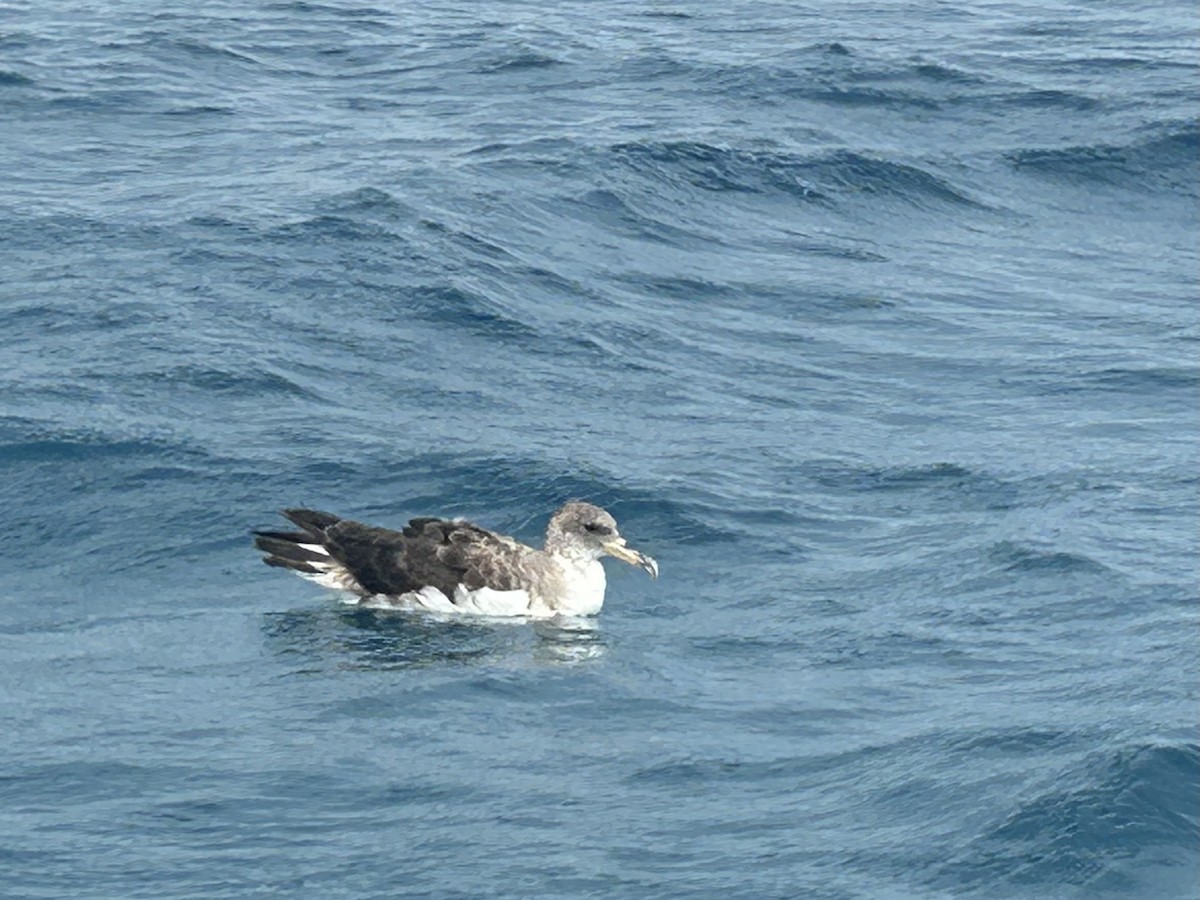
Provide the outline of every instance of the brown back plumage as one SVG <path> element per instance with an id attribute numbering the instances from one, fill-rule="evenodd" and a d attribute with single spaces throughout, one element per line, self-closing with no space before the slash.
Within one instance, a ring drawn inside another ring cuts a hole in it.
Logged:
<path id="1" fill-rule="evenodd" d="M 401 531 L 365 525 L 313 510 L 288 508 L 283 514 L 304 531 L 299 533 L 256 532 L 256 545 L 268 555 L 264 562 L 304 572 L 312 571 L 312 552 L 299 545 L 306 543 L 319 545 L 359 584 L 365 594 L 399 595 L 433 586 L 451 599 L 460 585 L 471 591 L 486 587 L 499 591 L 516 590 L 524 586 L 518 578 L 518 568 L 539 553 L 506 537 L 492 533 L 468 522 L 433 518 L 415 518 Z"/>

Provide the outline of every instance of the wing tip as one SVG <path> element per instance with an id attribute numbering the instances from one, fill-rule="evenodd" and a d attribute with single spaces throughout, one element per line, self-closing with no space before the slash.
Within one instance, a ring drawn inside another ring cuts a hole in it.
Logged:
<path id="1" fill-rule="evenodd" d="M 285 508 L 281 512 L 291 522 L 301 528 L 310 535 L 320 535 L 324 530 L 341 521 L 341 517 L 323 511 L 299 507 L 297 508 Z"/>

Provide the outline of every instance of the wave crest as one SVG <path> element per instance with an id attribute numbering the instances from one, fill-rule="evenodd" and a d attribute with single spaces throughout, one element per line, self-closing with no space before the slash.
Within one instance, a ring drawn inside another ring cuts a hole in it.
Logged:
<path id="1" fill-rule="evenodd" d="M 810 202 L 842 201 L 869 194 L 898 198 L 922 206 L 940 202 L 969 207 L 981 205 L 939 176 L 918 166 L 841 149 L 808 156 L 777 150 L 732 148 L 692 141 L 621 143 L 610 148 L 615 158 L 635 173 L 677 185 L 687 185 L 715 192 L 775 193 Z"/>

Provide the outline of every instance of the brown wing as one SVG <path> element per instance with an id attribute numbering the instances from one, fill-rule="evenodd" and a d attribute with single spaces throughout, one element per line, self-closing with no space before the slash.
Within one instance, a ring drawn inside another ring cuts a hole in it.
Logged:
<path id="1" fill-rule="evenodd" d="M 435 587 L 452 599 L 459 584 L 470 590 L 486 587 L 496 590 L 517 590 L 524 586 L 518 578 L 518 568 L 535 551 L 467 522 L 428 518 L 414 519 L 400 532 L 340 519 L 322 528 L 322 545 L 370 593 L 397 595 L 429 586 Z"/>

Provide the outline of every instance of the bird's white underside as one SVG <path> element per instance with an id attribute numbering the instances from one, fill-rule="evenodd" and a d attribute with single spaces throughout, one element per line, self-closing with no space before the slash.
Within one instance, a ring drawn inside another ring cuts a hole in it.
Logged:
<path id="1" fill-rule="evenodd" d="M 502 591 L 486 587 L 471 591 L 460 585 L 456 587 L 453 600 L 437 587 L 429 586 L 397 596 L 379 594 L 368 596 L 360 602 L 368 608 L 410 610 L 422 610 L 440 614 L 543 618 L 558 616 L 588 616 L 598 613 L 603 603 L 605 588 L 605 573 L 598 560 L 571 560 L 563 563 L 564 576 L 571 586 L 569 602 L 552 608 L 523 590 Z M 321 555 L 325 559 L 309 561 L 309 565 L 322 571 L 318 573 L 296 573 L 327 589 L 358 594 L 361 598 L 366 593 L 349 572 L 332 559 L 324 547 L 318 544 L 301 544 L 302 548 Z"/>

